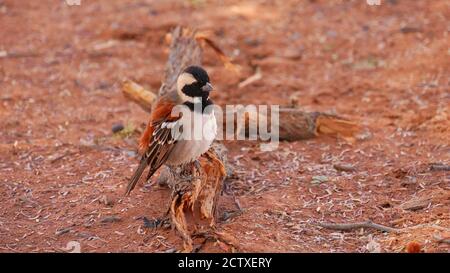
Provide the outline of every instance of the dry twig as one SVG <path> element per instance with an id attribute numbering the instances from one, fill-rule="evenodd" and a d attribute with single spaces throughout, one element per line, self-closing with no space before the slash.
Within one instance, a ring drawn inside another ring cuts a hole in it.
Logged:
<path id="1" fill-rule="evenodd" d="M 372 228 L 380 231 L 387 232 L 399 232 L 399 230 L 397 229 L 378 224 L 372 222 L 372 221 L 368 220 L 368 221 L 352 223 L 342 223 L 338 224 L 334 223 L 318 223 L 318 225 L 324 228 L 336 230 L 346 231 L 355 229 L 364 228 Z"/>
<path id="2" fill-rule="evenodd" d="M 430 164 L 430 168 L 429 166 L 430 171 L 450 171 L 450 165 L 446 165 L 441 163 L 434 163 Z"/>

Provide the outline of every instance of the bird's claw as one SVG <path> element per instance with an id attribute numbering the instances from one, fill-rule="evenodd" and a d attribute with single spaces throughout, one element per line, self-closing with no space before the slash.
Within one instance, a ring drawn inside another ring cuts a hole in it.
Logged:
<path id="1" fill-rule="evenodd" d="M 199 160 L 194 160 L 192 164 L 192 178 L 197 178 L 202 177 L 202 167 Z M 193 174 L 197 173 L 201 175 L 196 176 Z"/>
<path id="2" fill-rule="evenodd" d="M 197 158 L 196 160 L 194 160 L 193 165 L 199 172 L 201 169 L 201 165 L 199 160 Z"/>
<path id="3" fill-rule="evenodd" d="M 145 228 L 149 228 L 153 229 L 167 227 L 168 224 L 170 227 L 170 220 L 167 216 L 150 220 L 146 217 L 144 217 L 146 216 L 142 217 L 143 223 L 143 227 Z"/>

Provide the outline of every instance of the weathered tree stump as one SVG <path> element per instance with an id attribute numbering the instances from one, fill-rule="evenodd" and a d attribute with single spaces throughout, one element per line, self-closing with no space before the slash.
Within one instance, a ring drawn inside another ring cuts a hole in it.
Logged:
<path id="1" fill-rule="evenodd" d="M 227 150 L 216 143 L 199 159 L 201 170 L 192 173 L 192 169 L 186 170 L 181 167 L 173 169 L 164 166 L 159 177 L 159 184 L 163 180 L 172 190 L 172 199 L 170 203 L 169 215 L 172 225 L 181 235 L 184 241 L 184 252 L 191 252 L 193 248 L 192 235 L 198 233 L 215 234 L 215 214 L 217 199 L 222 189 L 222 185 L 226 175 L 224 164 Z M 178 27 L 171 34 L 171 43 L 169 56 L 165 71 L 165 77 L 159 91 L 158 96 L 144 89 L 137 84 L 129 81 L 124 82 L 123 89 L 125 96 L 140 105 L 145 111 L 150 112 L 153 104 L 158 97 L 175 90 L 177 77 L 188 65 L 201 65 L 201 48 L 196 39 L 196 32 Z M 185 177 L 187 172 L 189 176 Z"/>

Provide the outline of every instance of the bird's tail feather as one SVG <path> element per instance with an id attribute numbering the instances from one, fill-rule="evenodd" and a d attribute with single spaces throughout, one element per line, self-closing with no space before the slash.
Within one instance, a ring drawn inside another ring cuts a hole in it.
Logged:
<path id="1" fill-rule="evenodd" d="M 147 167 L 147 161 L 145 157 L 145 155 L 141 160 L 139 165 L 132 177 L 129 183 L 128 183 L 125 195 L 129 195 L 132 190 L 133 190 L 146 167 Z"/>

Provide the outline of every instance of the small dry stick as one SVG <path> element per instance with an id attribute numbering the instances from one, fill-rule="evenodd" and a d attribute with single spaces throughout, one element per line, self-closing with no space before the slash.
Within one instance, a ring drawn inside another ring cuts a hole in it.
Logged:
<path id="1" fill-rule="evenodd" d="M 385 232 L 399 232 L 399 230 L 394 228 L 389 227 L 374 223 L 370 220 L 368 221 L 353 223 L 344 223 L 340 224 L 328 223 L 318 223 L 318 225 L 324 228 L 336 230 L 341 230 L 346 231 L 354 229 L 363 228 L 371 228 Z"/>
<path id="2" fill-rule="evenodd" d="M 338 171 L 352 172 L 356 171 L 356 168 L 354 166 L 346 164 L 334 164 L 333 167 Z"/>
<path id="3" fill-rule="evenodd" d="M 448 239 L 441 239 L 436 242 L 440 243 L 443 243 L 450 244 L 450 239 L 446 238 Z"/>
<path id="4" fill-rule="evenodd" d="M 3 58 L 27 58 L 38 57 L 42 56 L 42 54 L 35 52 L 12 52 L 0 51 L 0 59 Z"/>
<path id="5" fill-rule="evenodd" d="M 67 151 L 66 152 L 51 159 L 50 162 L 50 163 L 54 163 L 64 158 L 73 154 L 73 152 Z"/>
<path id="6" fill-rule="evenodd" d="M 435 239 L 437 243 L 443 243 L 450 244 L 450 238 L 443 238 L 437 235 L 434 235 L 434 239 Z"/>
<path id="7" fill-rule="evenodd" d="M 239 82 L 238 88 L 241 89 L 248 85 L 261 79 L 262 79 L 262 74 L 260 68 L 261 67 L 257 67 L 255 74 L 254 74 L 245 80 L 240 83 Z"/>
<path id="8" fill-rule="evenodd" d="M 439 163 L 433 163 L 431 164 L 430 165 L 430 171 L 450 171 L 450 165 L 447 165 Z"/>

